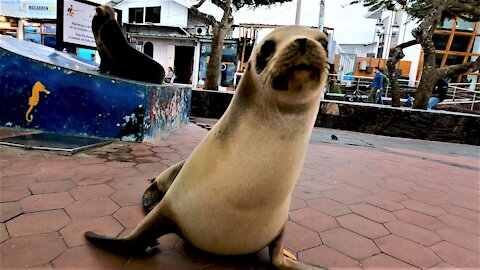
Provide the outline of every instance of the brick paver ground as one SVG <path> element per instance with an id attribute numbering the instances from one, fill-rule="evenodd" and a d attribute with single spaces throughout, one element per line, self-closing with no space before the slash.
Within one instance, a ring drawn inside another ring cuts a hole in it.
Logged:
<path id="1" fill-rule="evenodd" d="M 388 147 L 372 147 L 372 143 L 358 144 L 339 144 L 326 140 L 311 141 L 303 170 L 294 191 L 285 242 L 286 247 L 301 260 L 337 269 L 404 269 L 427 268 L 433 269 L 480 268 L 479 255 L 480 159 L 478 155 L 479 148 L 472 146 L 474 155 L 444 149 L 456 149 L 455 145 L 430 142 L 421 142 L 426 148 L 412 149 L 410 140 L 401 140 Z M 170 234 L 159 239 L 158 252 L 138 258 L 125 258 L 113 255 L 89 245 L 82 236 L 84 231 L 91 230 L 110 235 L 125 235 L 142 219 L 141 196 L 149 181 L 169 166 L 188 156 L 207 131 L 192 123 L 172 133 L 143 144 L 118 142 L 71 156 L 63 156 L 55 153 L 0 146 L 0 269 L 31 268 L 44 269 L 267 269 L 268 252 L 264 249 L 255 256 L 221 257 L 203 253 L 190 246 L 177 236 Z M 316 129 L 314 138 L 328 137 L 337 131 Z M 0 137 L 15 134 L 14 130 L 0 128 Z M 371 141 L 388 139 L 369 135 Z M 444 151 L 429 151 L 436 147 Z M 357 135 L 348 134 L 350 140 Z M 339 142 L 345 138 L 339 135 Z"/>

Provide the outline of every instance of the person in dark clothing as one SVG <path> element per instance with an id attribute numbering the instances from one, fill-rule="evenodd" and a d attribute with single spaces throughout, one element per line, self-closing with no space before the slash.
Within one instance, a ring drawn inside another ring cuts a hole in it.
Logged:
<path id="1" fill-rule="evenodd" d="M 382 93 L 383 79 L 383 75 L 379 68 L 380 67 L 374 67 L 374 74 L 375 72 L 374 78 L 370 86 L 371 90 L 368 99 L 370 102 L 375 103 L 382 104 L 382 99 L 381 101 Z"/>
<path id="2" fill-rule="evenodd" d="M 446 98 L 446 96 L 448 89 L 448 83 L 446 79 L 440 78 L 435 84 L 427 106 L 427 111 L 431 110 L 432 107 L 441 102 Z"/>

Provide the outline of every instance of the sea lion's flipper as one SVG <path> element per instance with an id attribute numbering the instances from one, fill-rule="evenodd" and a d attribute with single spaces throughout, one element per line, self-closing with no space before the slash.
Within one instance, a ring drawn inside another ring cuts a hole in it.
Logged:
<path id="1" fill-rule="evenodd" d="M 277 269 L 284 270 L 313 270 L 328 269 L 326 268 L 320 267 L 307 264 L 293 259 L 284 255 L 283 248 L 283 244 L 282 242 L 284 234 L 284 228 L 281 233 L 269 244 L 268 249 L 269 247 L 270 260 L 271 264 Z"/>
<path id="2" fill-rule="evenodd" d="M 127 256 L 132 256 L 139 255 L 145 252 L 148 247 L 153 247 L 158 244 L 155 240 L 150 243 L 139 243 L 141 242 L 136 243 L 130 240 L 113 238 L 102 236 L 90 231 L 86 231 L 84 235 L 90 242 L 96 246 L 110 251 L 117 254 Z"/>
<path id="3" fill-rule="evenodd" d="M 90 231 L 85 232 L 85 237 L 93 244 L 99 247 L 121 255 L 132 256 L 139 255 L 145 252 L 147 248 L 154 247 L 158 244 L 156 239 L 168 233 L 175 233 L 178 231 L 176 225 L 168 218 L 163 214 L 165 209 L 163 203 L 155 207 L 138 225 L 130 234 L 123 238 L 118 238 L 102 236 Z"/>
<path id="4" fill-rule="evenodd" d="M 144 208 L 147 213 L 149 212 L 161 201 L 178 174 L 186 161 L 184 160 L 168 168 L 161 173 L 152 183 L 146 190 L 143 195 L 143 204 Z"/>

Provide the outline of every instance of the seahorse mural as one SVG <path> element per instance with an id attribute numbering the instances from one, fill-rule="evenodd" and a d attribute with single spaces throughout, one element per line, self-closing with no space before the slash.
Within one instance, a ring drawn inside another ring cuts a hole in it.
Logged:
<path id="1" fill-rule="evenodd" d="M 32 89 L 32 94 L 28 102 L 29 106 L 30 106 L 26 113 L 26 118 L 27 122 L 31 123 L 33 119 L 33 115 L 31 115 L 32 108 L 38 105 L 40 96 L 40 92 L 45 92 L 43 93 L 49 94 L 50 93 L 40 81 L 37 81 L 34 85 Z"/>

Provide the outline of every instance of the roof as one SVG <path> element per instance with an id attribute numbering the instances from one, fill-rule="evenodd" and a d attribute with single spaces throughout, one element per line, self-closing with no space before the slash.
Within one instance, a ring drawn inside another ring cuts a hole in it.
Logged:
<path id="1" fill-rule="evenodd" d="M 242 27 L 259 28 L 277 28 L 285 26 L 288 26 L 286 25 L 269 24 L 251 23 L 240 23 L 239 26 Z M 334 30 L 334 28 L 326 27 L 324 27 L 324 29 L 329 30 Z M 306 26 L 308 27 L 318 29 L 318 26 Z"/>

